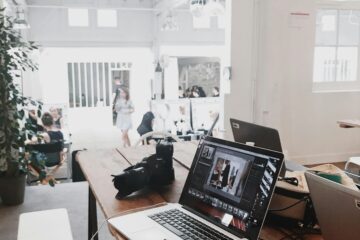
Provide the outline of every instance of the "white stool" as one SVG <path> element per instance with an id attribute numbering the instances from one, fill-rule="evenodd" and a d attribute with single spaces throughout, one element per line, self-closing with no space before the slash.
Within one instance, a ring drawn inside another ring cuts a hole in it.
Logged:
<path id="1" fill-rule="evenodd" d="M 20 215 L 18 231 L 18 236 L 17 240 L 73 240 L 72 234 L 67 211 L 66 209 L 56 209 L 52 210 L 40 211 L 34 212 L 24 213 Z"/>
<path id="2" fill-rule="evenodd" d="M 352 157 L 346 162 L 345 167 L 345 173 L 354 180 L 356 184 L 360 184 L 360 157 Z"/>

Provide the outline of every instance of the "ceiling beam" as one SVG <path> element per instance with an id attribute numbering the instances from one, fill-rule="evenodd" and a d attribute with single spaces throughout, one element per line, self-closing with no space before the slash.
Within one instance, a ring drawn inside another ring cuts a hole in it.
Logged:
<path id="1" fill-rule="evenodd" d="M 183 6 L 189 3 L 189 0 L 156 0 L 155 3 L 154 8 L 159 9 L 161 9 L 165 11 L 171 10 L 175 10 L 175 9 Z"/>

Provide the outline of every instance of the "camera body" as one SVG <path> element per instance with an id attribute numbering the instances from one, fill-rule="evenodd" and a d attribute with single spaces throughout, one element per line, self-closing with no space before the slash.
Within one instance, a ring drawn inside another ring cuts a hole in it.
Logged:
<path id="1" fill-rule="evenodd" d="M 154 188 L 167 185 L 173 182 L 175 178 L 174 174 L 173 161 L 173 145 L 169 139 L 165 139 L 160 141 L 156 146 L 156 152 L 157 153 L 145 158 L 140 162 L 135 165 L 125 169 L 121 174 L 114 176 L 113 182 L 115 187 L 118 191 L 116 198 L 121 199 L 127 196 L 136 191 L 148 186 Z"/>

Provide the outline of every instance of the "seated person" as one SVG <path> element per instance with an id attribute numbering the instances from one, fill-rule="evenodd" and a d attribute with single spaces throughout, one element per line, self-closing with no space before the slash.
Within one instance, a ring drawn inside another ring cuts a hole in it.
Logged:
<path id="1" fill-rule="evenodd" d="M 51 107 L 49 110 L 50 113 L 53 119 L 54 124 L 56 128 L 61 129 L 62 129 L 64 124 L 63 123 L 63 119 L 61 115 L 60 110 L 59 108 Z"/>
<path id="2" fill-rule="evenodd" d="M 41 134 L 44 139 L 45 143 L 48 143 L 58 141 L 63 141 L 64 139 L 64 137 L 61 131 L 55 126 L 53 117 L 52 116 L 50 113 L 46 112 L 47 113 L 44 113 L 41 119 L 45 131 Z"/>
<path id="3" fill-rule="evenodd" d="M 153 126 L 155 115 L 150 111 L 143 115 L 143 118 L 141 123 L 137 129 L 137 130 L 141 137 L 142 136 L 147 133 L 153 131 Z M 146 143 L 149 144 L 149 139 L 150 141 L 151 137 L 147 137 L 149 138 L 146 138 Z"/>
<path id="4" fill-rule="evenodd" d="M 62 143 L 64 139 L 62 132 L 57 128 L 55 127 L 53 118 L 50 113 L 47 112 L 43 114 L 41 119 L 44 129 L 43 133 L 39 134 L 39 138 L 43 139 L 45 144 L 38 144 L 39 142 L 37 138 L 33 137 L 29 143 L 30 144 L 35 144 L 32 148 L 45 154 L 46 159 L 45 164 L 46 167 L 53 167 L 60 164 L 63 160 L 65 156 L 66 149 L 64 149 Z M 35 171 L 35 172 L 39 174 L 42 172 L 41 167 L 40 161 L 43 159 L 35 157 L 32 161 L 30 165 Z M 44 184 L 51 180 L 55 181 L 54 177 L 50 175 L 45 178 L 42 182 Z M 54 143 L 61 142 L 61 146 L 56 146 L 56 144 L 52 146 L 47 146 L 46 142 L 47 143 Z M 55 147 L 54 151 L 52 149 Z"/>
<path id="5" fill-rule="evenodd" d="M 28 108 L 29 119 L 32 126 L 31 125 L 31 130 L 36 133 L 36 132 L 43 131 L 44 131 L 44 129 L 42 125 L 40 120 L 38 119 L 37 114 L 37 107 L 30 105 Z"/>

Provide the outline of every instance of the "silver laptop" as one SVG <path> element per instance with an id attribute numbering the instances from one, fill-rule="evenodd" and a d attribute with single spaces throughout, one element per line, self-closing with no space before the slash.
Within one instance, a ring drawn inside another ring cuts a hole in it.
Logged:
<path id="1" fill-rule="evenodd" d="M 341 239 L 352 240 L 360 240 L 360 191 L 350 189 L 345 186 L 308 172 L 304 172 L 310 191 L 311 198 L 313 202 L 315 211 L 319 222 L 323 238 L 326 240 L 337 240 Z"/>
<path id="2" fill-rule="evenodd" d="M 257 239 L 260 232 L 283 160 L 283 154 L 278 152 L 237 143 L 214 138 L 208 136 L 200 141 L 191 167 L 180 198 L 179 203 L 154 208 L 110 219 L 109 222 L 122 234 L 130 239 L 148 239 L 160 240 L 168 239 Z"/>

